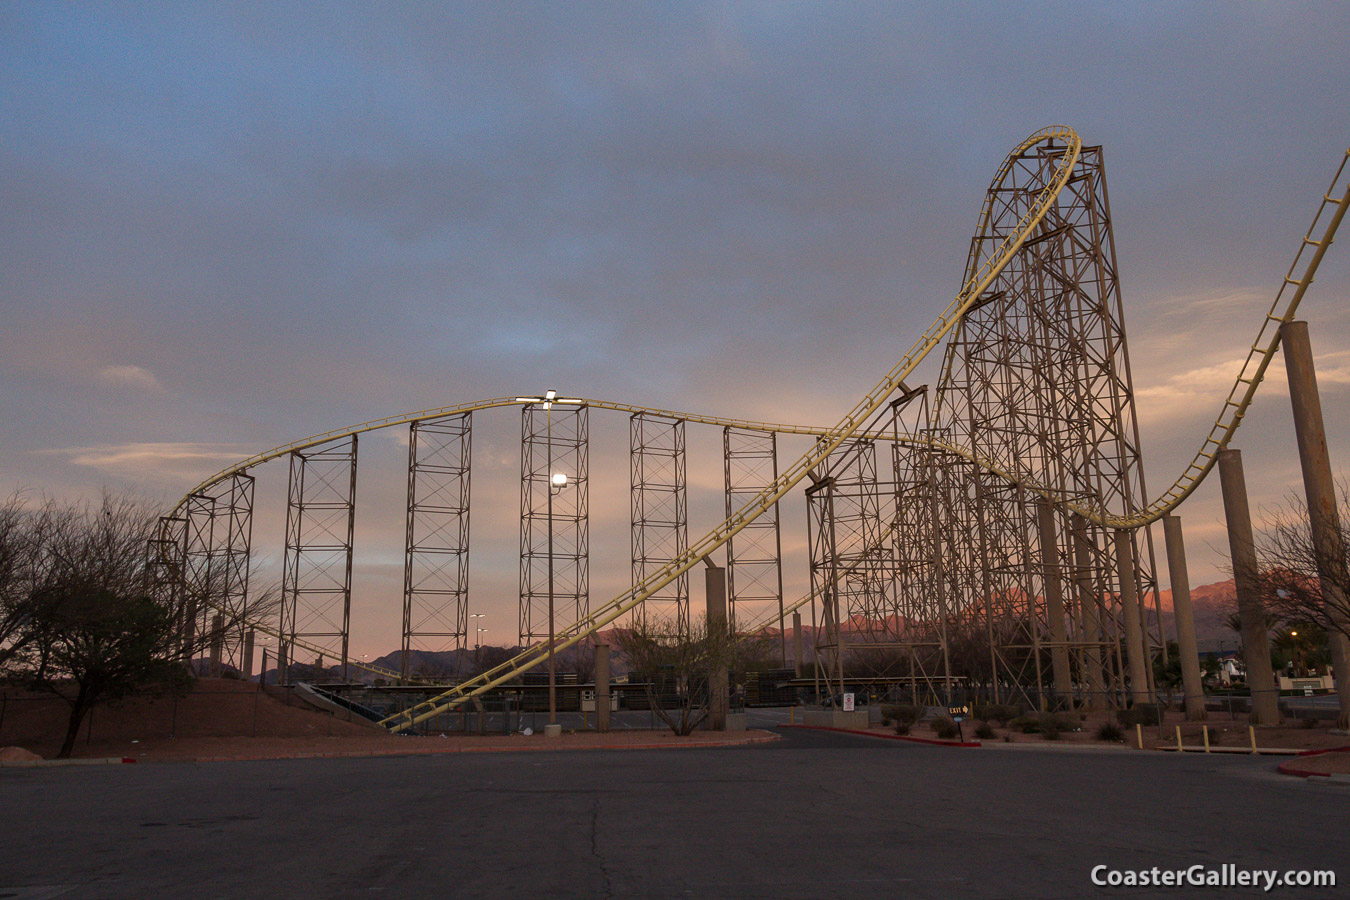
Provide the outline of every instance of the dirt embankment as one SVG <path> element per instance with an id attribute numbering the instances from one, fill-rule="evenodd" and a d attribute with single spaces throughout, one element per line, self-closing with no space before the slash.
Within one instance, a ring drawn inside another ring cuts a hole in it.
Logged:
<path id="1" fill-rule="evenodd" d="M 667 731 L 618 731 L 607 734 L 581 733 L 553 737 L 514 735 L 399 736 L 361 722 L 349 722 L 272 692 L 260 692 L 257 685 L 224 679 L 198 679 L 188 697 L 137 697 L 98 707 L 81 730 L 73 755 L 78 758 L 124 758 L 139 761 L 223 760 L 566 749 L 643 749 L 737 745 L 775 739 L 764 731 L 733 734 L 702 732 L 678 738 Z M 0 692 L 0 747 L 16 746 L 51 759 L 57 753 L 68 722 L 69 706 L 53 696 Z"/>
<path id="2" fill-rule="evenodd" d="M 397 741 L 397 737 L 311 709 L 298 701 L 261 692 L 256 684 L 226 679 L 198 679 L 187 696 L 138 696 L 97 706 L 82 726 L 72 755 L 81 757 L 176 758 L 216 755 L 202 752 L 216 747 L 245 746 L 258 742 L 279 741 L 288 744 L 319 739 L 357 739 L 364 745 Z M 0 701 L 0 746 L 18 746 L 49 759 L 57 754 L 68 723 L 69 706 L 59 698 L 48 695 L 6 691 Z"/>

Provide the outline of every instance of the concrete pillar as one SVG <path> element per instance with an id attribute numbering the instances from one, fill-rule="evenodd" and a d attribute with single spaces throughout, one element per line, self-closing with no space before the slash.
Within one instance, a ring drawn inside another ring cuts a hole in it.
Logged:
<path id="1" fill-rule="evenodd" d="M 218 613 L 212 618 L 212 627 L 210 643 L 210 650 L 208 671 L 209 677 L 219 678 L 222 674 L 223 638 L 223 616 Z"/>
<path id="2" fill-rule="evenodd" d="M 797 677 L 801 677 L 804 666 L 804 639 L 801 615 L 799 611 L 793 611 L 793 618 L 794 641 L 795 661 L 795 670 Z"/>
<path id="3" fill-rule="evenodd" d="M 711 730 L 725 731 L 729 705 L 728 690 L 728 666 L 727 655 L 730 637 L 727 632 L 726 571 L 722 567 L 708 566 L 705 571 L 706 609 L 708 637 L 713 650 L 711 670 L 708 674 L 710 695 L 709 706 L 709 726 Z"/>
<path id="4" fill-rule="evenodd" d="M 1130 684 L 1131 699 L 1135 705 L 1150 705 L 1152 701 L 1148 687 L 1148 669 L 1149 661 L 1143 631 L 1140 623 L 1138 591 L 1135 575 L 1135 558 L 1132 534 L 1128 529 L 1120 529 L 1115 532 L 1115 543 L 1120 589 L 1121 616 L 1124 620 L 1126 661 Z"/>
<path id="5" fill-rule="evenodd" d="M 1252 694 L 1251 723 L 1257 725 L 1276 725 L 1279 721 L 1278 698 L 1270 655 L 1268 630 L 1265 611 L 1260 599 L 1258 583 L 1259 573 L 1240 449 L 1227 449 L 1219 453 L 1218 461 L 1236 590 L 1244 659 L 1247 672 L 1247 683 Z"/>
<path id="6" fill-rule="evenodd" d="M 594 652 L 595 691 L 597 720 L 597 732 L 606 733 L 610 730 L 611 710 L 610 673 L 610 644 L 603 642 L 596 642 Z"/>
<path id="7" fill-rule="evenodd" d="M 255 629 L 248 629 L 244 636 L 242 666 L 240 674 L 243 681 L 248 681 L 252 679 L 254 648 L 255 646 Z"/>
<path id="8" fill-rule="evenodd" d="M 1093 589 L 1092 568 L 1092 553 L 1088 541 L 1088 529 L 1086 521 L 1074 515 L 1072 525 L 1074 549 L 1076 589 L 1082 627 L 1081 639 L 1086 646 L 1082 655 L 1088 692 L 1088 710 L 1101 711 L 1108 707 L 1106 692 L 1106 680 L 1103 676 L 1099 606 L 1100 600 Z"/>
<path id="9" fill-rule="evenodd" d="M 1170 514 L 1163 517 L 1164 529 L 1178 647 L 1182 672 L 1185 712 L 1188 721 L 1203 721 L 1207 718 L 1196 638 L 1182 528 L 1179 518 Z"/>
<path id="10" fill-rule="evenodd" d="M 1329 632 L 1339 709 L 1338 728 L 1350 727 L 1350 622 L 1346 621 L 1350 609 L 1346 596 L 1346 555 L 1319 394 L 1306 322 L 1296 321 L 1281 325 L 1280 335 L 1289 383 L 1295 429 L 1303 477 L 1312 538 L 1318 561 L 1321 593 L 1326 611 L 1337 628 Z"/>
<path id="11" fill-rule="evenodd" d="M 1037 506 L 1040 544 L 1043 566 L 1044 600 L 1050 632 L 1052 668 L 1055 695 L 1058 703 L 1066 708 L 1071 708 L 1073 690 L 1068 647 L 1062 588 L 1062 579 L 1054 517 L 1054 506 L 1044 497 L 1038 499 Z"/>

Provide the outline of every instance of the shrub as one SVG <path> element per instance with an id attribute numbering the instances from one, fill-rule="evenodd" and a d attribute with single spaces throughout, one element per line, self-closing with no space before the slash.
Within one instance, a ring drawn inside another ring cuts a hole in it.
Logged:
<path id="1" fill-rule="evenodd" d="M 1161 712 L 1157 706 L 1134 706 L 1127 709 L 1120 709 L 1116 711 L 1117 720 L 1122 727 L 1132 728 L 1136 725 L 1155 726 L 1159 724 Z"/>
<path id="2" fill-rule="evenodd" d="M 921 707 L 909 704 L 886 704 L 881 707 L 882 722 L 893 722 L 899 725 L 911 726 L 919 721 L 924 711 Z"/>
<path id="3" fill-rule="evenodd" d="M 1081 721 L 1075 714 L 1061 712 L 1057 713 L 1042 713 L 1037 718 L 1037 724 L 1039 729 L 1043 734 L 1047 734 L 1051 731 L 1061 732 L 1078 730 Z"/>
<path id="4" fill-rule="evenodd" d="M 1099 727 L 1096 733 L 1097 740 L 1113 742 L 1123 742 L 1124 738 L 1124 732 L 1120 727 L 1109 721 L 1105 721 Z"/>
<path id="5" fill-rule="evenodd" d="M 974 707 L 974 717 L 982 721 L 993 721 L 1006 727 L 1010 721 L 1020 716 L 1022 711 L 1019 706 L 1012 704 L 981 704 Z"/>
<path id="6" fill-rule="evenodd" d="M 1024 715 L 1013 718 L 1007 724 L 1009 728 L 1020 731 L 1025 734 L 1036 734 L 1040 729 L 1039 723 L 1036 718 Z"/>
<path id="7" fill-rule="evenodd" d="M 895 732 L 898 735 L 904 736 L 909 734 L 912 726 L 908 723 L 900 722 L 896 722 L 894 726 Z"/>
<path id="8" fill-rule="evenodd" d="M 1317 721 L 1313 718 L 1309 717 L 1301 720 L 1301 727 L 1304 729 L 1312 729 L 1316 727 Z"/>
<path id="9" fill-rule="evenodd" d="M 944 739 L 949 739 L 956 738 L 960 732 L 957 725 L 951 718 L 944 716 L 940 716 L 933 719 L 931 723 L 932 728 L 939 738 Z"/>
<path id="10" fill-rule="evenodd" d="M 1062 731 L 1057 728 L 1050 728 L 1047 730 L 1043 730 L 1042 733 L 1045 740 L 1056 741 L 1060 739 Z"/>
<path id="11" fill-rule="evenodd" d="M 996 736 L 994 731 L 989 723 L 986 721 L 979 724 L 974 733 L 976 737 L 982 740 L 993 740 Z"/>

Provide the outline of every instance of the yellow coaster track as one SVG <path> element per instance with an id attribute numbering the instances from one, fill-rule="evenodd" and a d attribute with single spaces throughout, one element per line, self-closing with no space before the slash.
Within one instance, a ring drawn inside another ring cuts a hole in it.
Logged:
<path id="1" fill-rule="evenodd" d="M 648 413 L 705 424 L 758 431 L 815 436 L 812 449 L 718 527 L 692 544 L 685 553 L 567 629 L 555 641 L 555 651 L 566 649 L 618 620 L 720 547 L 798 485 L 844 441 L 861 434 L 877 439 L 898 439 L 893 435 L 865 430 L 865 426 L 916 368 L 947 336 L 1032 235 L 1071 176 L 1083 144 L 1071 128 L 1056 125 L 1036 132 L 1010 151 L 992 182 L 998 184 L 1018 157 L 1045 141 L 1064 145 L 1053 175 L 1006 239 L 971 274 L 962 289 L 891 371 L 832 428 L 772 423 L 679 412 L 600 400 L 583 400 L 585 406 L 631 413 Z M 1347 150 L 1302 241 L 1215 422 L 1190 464 L 1167 490 L 1145 508 L 1118 512 L 1078 505 L 1049 488 L 960 446 L 923 435 L 898 436 L 901 441 L 925 445 L 963 458 L 997 476 L 1047 498 L 1104 527 L 1131 530 L 1156 521 L 1183 501 L 1205 478 L 1241 423 L 1279 345 L 1278 325 L 1291 321 L 1350 203 L 1350 184 L 1338 191 L 1350 154 Z M 188 503 L 188 497 L 248 469 L 287 454 L 353 435 L 417 421 L 521 404 L 519 399 L 504 397 L 368 421 L 349 428 L 326 432 L 254 455 L 206 479 L 179 502 L 175 512 Z M 408 729 L 493 688 L 544 662 L 549 648 L 542 644 L 530 647 L 504 663 L 382 722 L 395 731 Z M 352 661 L 348 664 L 394 679 L 400 674 L 373 665 Z M 987 192 L 980 216 L 981 230 L 989 223 L 992 193 Z M 784 607 L 784 613 L 798 610 L 812 600 L 809 594 Z M 265 623 L 249 623 L 263 633 L 282 638 L 278 629 Z M 325 649 L 294 640 L 293 647 L 327 654 Z M 772 619 L 748 623 L 751 631 L 763 630 Z"/>

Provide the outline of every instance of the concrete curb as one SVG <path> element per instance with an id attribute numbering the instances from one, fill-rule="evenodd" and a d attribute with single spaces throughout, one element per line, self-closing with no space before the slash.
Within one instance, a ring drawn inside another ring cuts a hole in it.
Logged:
<path id="1" fill-rule="evenodd" d="M 894 740 L 940 746 L 967 748 L 978 748 L 984 746 L 979 742 L 966 742 L 937 739 L 930 739 L 891 734 L 879 734 L 874 732 L 825 726 L 812 726 L 793 724 L 781 724 L 778 728 L 790 728 L 844 733 L 889 740 Z"/>
<path id="2" fill-rule="evenodd" d="M 103 765 L 134 764 L 138 762 L 136 758 L 124 757 L 114 757 L 110 758 L 83 758 L 40 760 L 8 761 L 0 761 L 0 767 L 49 767 Z"/>
<path id="3" fill-rule="evenodd" d="M 1278 771 L 1283 774 L 1294 777 L 1304 778 L 1315 777 L 1329 778 L 1336 777 L 1331 773 L 1320 772 L 1301 768 L 1293 764 L 1300 757 L 1318 756 L 1330 753 L 1350 752 L 1350 746 L 1301 752 L 1294 760 L 1278 765 Z"/>
<path id="4" fill-rule="evenodd" d="M 366 758 L 402 756 L 422 756 L 497 753 L 542 752 L 580 752 L 596 750 L 690 750 L 746 746 L 782 740 L 779 736 L 768 732 L 735 739 L 684 744 L 668 743 L 572 745 L 501 747 L 403 747 L 386 750 L 344 751 L 312 753 L 182 757 L 150 760 L 123 759 L 56 760 L 10 763 L 4 765 L 29 766 L 77 764 L 136 763 L 200 763 L 303 759 Z"/>
<path id="5" fill-rule="evenodd" d="M 985 749 L 1005 750 L 1046 751 L 1055 752 L 1140 753 L 1137 748 L 1122 744 L 1094 744 L 1060 743 L 1041 741 L 1010 742 L 993 741 L 983 744 Z"/>

